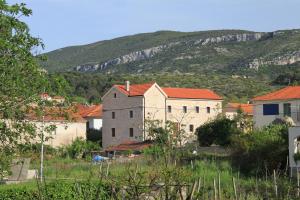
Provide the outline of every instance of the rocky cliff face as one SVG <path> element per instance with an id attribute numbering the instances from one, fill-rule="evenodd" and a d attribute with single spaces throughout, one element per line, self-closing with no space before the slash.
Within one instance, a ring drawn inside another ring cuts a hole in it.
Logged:
<path id="1" fill-rule="evenodd" d="M 88 72 L 100 70 L 103 70 L 111 66 L 120 65 L 142 60 L 149 59 L 167 49 L 173 47 L 177 45 L 188 45 L 203 46 L 211 44 L 230 42 L 239 42 L 254 41 L 259 40 L 268 33 L 246 33 L 244 34 L 226 35 L 218 37 L 213 37 L 192 41 L 186 42 L 188 41 L 175 42 L 146 49 L 140 51 L 132 52 L 128 54 L 115 58 L 106 61 L 102 63 L 97 63 L 85 64 L 77 66 L 73 68 L 76 71 L 84 72 Z"/>
<path id="2" fill-rule="evenodd" d="M 300 51 L 296 51 L 292 52 L 285 54 L 281 56 L 276 57 L 272 59 L 257 58 L 250 62 L 248 65 L 249 68 L 257 70 L 259 69 L 259 67 L 266 65 L 278 65 L 280 66 L 293 64 L 297 62 L 300 62 Z"/>

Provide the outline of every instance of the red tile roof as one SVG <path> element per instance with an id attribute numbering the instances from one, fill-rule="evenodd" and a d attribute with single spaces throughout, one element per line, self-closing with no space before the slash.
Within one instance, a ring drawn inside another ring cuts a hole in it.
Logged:
<path id="1" fill-rule="evenodd" d="M 222 100 L 222 97 L 221 97 L 212 91 L 208 89 L 203 89 L 183 88 L 162 88 L 162 89 L 166 94 L 168 97 L 173 98 L 197 99 L 207 99 Z M 128 93 L 125 88 L 125 85 L 115 85 L 120 91 L 129 96 L 141 96 L 145 94 L 145 92 L 155 83 L 148 83 L 144 84 L 138 84 L 130 85 L 130 89 Z"/>
<path id="2" fill-rule="evenodd" d="M 239 109 L 240 109 L 245 113 L 249 115 L 253 115 L 253 104 L 249 104 L 233 103 L 228 103 L 228 104 L 225 108 L 225 112 L 228 111 L 228 112 L 232 111 L 236 112 L 238 108 Z"/>
<path id="3" fill-rule="evenodd" d="M 136 142 L 138 141 L 126 141 L 121 144 L 114 146 L 109 147 L 104 150 L 107 151 L 125 151 L 129 150 L 138 151 L 145 149 L 151 146 L 152 144 L 152 142 L 150 141 Z"/>
<path id="4" fill-rule="evenodd" d="M 88 106 L 80 104 L 79 104 L 75 107 L 77 107 L 77 112 L 84 118 L 90 117 L 95 118 L 101 118 L 102 116 L 102 106 L 101 104 L 97 105 Z"/>
<path id="5" fill-rule="evenodd" d="M 162 88 L 165 93 L 166 93 L 168 97 L 172 98 L 176 98 L 193 99 L 209 99 L 218 100 L 222 100 L 222 97 L 221 97 L 212 91 L 208 89 L 201 89 L 183 88 Z"/>
<path id="6" fill-rule="evenodd" d="M 130 89 L 128 93 L 128 91 L 126 91 L 125 85 L 115 85 L 115 87 L 117 87 L 120 91 L 129 96 L 143 96 L 144 94 L 154 83 L 148 83 L 144 84 L 136 84 L 130 85 Z"/>
<path id="7" fill-rule="evenodd" d="M 81 122 L 85 122 L 85 119 L 84 119 L 78 114 L 74 108 L 70 108 L 54 107 L 46 107 L 44 110 L 44 121 L 60 121 Z M 26 119 L 29 120 L 38 121 L 42 121 L 42 113 L 38 109 L 33 107 L 28 112 L 26 116 Z"/>
<path id="8" fill-rule="evenodd" d="M 282 89 L 260 96 L 258 96 L 252 99 L 252 100 L 257 101 L 262 101 L 277 100 L 281 100 L 296 99 L 300 99 L 300 86 L 289 86 Z"/>

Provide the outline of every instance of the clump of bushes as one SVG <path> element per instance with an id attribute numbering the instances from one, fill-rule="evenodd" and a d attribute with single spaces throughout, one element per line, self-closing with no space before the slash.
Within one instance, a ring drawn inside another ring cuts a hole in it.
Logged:
<path id="1" fill-rule="evenodd" d="M 93 181 L 80 181 L 72 182 L 74 181 L 67 182 L 61 181 L 47 182 L 47 184 L 39 185 L 40 186 L 32 185 L 23 185 L 11 187 L 12 186 L 4 186 L 0 188 L 0 199 L 22 200 L 43 199 L 76 199 L 80 200 L 89 199 L 107 199 L 110 197 L 109 186 L 100 181 L 96 181 L 92 182 Z"/>
<path id="2" fill-rule="evenodd" d="M 241 130 L 237 127 L 237 122 L 234 120 L 229 119 L 224 116 L 219 116 L 218 118 L 203 125 L 196 129 L 196 132 L 200 146 L 210 146 L 213 144 L 225 146 L 225 145 L 229 145 L 231 142 L 231 136 L 233 135 L 237 135 L 241 134 Z"/>
<path id="3" fill-rule="evenodd" d="M 252 131 L 250 134 L 234 135 L 231 139 L 231 145 L 234 151 L 233 158 L 233 162 L 234 166 L 240 168 L 242 172 L 251 173 L 249 174 L 265 173 L 266 169 L 269 170 L 280 170 L 285 169 L 287 165 L 288 147 L 288 125 L 284 124 L 272 124 L 262 129 Z"/>
<path id="4" fill-rule="evenodd" d="M 86 158 L 91 151 L 99 151 L 101 148 L 99 144 L 94 142 L 83 140 L 85 139 L 80 138 L 76 138 L 73 142 L 73 143 L 67 146 L 59 148 L 60 156 L 65 157 L 67 157 L 75 159 Z"/>

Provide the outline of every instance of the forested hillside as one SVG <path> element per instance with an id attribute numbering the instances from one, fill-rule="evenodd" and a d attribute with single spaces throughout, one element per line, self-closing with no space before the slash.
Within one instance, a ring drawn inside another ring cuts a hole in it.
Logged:
<path id="1" fill-rule="evenodd" d="M 93 101 L 99 101 L 104 92 L 113 84 L 122 83 L 126 80 L 136 83 L 151 81 L 156 81 L 162 86 L 211 88 L 227 99 L 233 101 L 246 101 L 254 96 L 281 86 L 291 84 L 297 84 L 300 79 L 300 30 L 285 30 L 266 33 L 258 33 L 240 30 L 221 30 L 186 33 L 182 32 L 162 31 L 128 36 L 86 45 L 62 48 L 45 54 L 49 59 L 41 64 L 51 73 L 60 74 L 71 84 L 71 96 L 78 96 Z"/>

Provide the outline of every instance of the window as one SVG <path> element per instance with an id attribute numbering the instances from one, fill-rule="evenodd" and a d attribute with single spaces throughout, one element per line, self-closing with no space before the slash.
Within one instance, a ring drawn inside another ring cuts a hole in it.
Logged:
<path id="1" fill-rule="evenodd" d="M 183 112 L 186 113 L 187 113 L 187 106 L 183 106 Z"/>
<path id="2" fill-rule="evenodd" d="M 200 110 L 199 106 L 196 106 L 196 113 L 199 113 L 200 111 Z"/>
<path id="3" fill-rule="evenodd" d="M 113 128 L 111 129 L 112 133 L 112 137 L 115 137 L 115 128 Z"/>
<path id="4" fill-rule="evenodd" d="M 283 104 L 284 110 L 284 116 L 288 116 L 291 117 L 291 104 L 289 103 L 285 103 Z"/>
<path id="5" fill-rule="evenodd" d="M 194 125 L 190 124 L 192 125 L 189 125 L 189 128 L 190 132 L 194 132 Z"/>
<path id="6" fill-rule="evenodd" d="M 112 112 L 112 119 L 115 119 L 115 112 Z"/>
<path id="7" fill-rule="evenodd" d="M 129 113 L 130 118 L 133 118 L 133 111 L 131 109 Z"/>
<path id="8" fill-rule="evenodd" d="M 211 108 L 209 107 L 206 108 L 208 114 L 209 113 L 211 112 Z"/>
<path id="9" fill-rule="evenodd" d="M 278 115 L 279 113 L 279 105 L 277 104 L 263 104 L 263 115 Z"/>
<path id="10" fill-rule="evenodd" d="M 114 94 L 114 98 L 117 98 L 117 94 L 115 92 Z"/>
<path id="11" fill-rule="evenodd" d="M 168 112 L 171 113 L 172 111 L 172 107 L 170 106 L 168 106 Z"/>
<path id="12" fill-rule="evenodd" d="M 129 136 L 132 137 L 133 137 L 134 133 L 134 132 L 133 128 L 130 128 L 129 131 Z"/>

